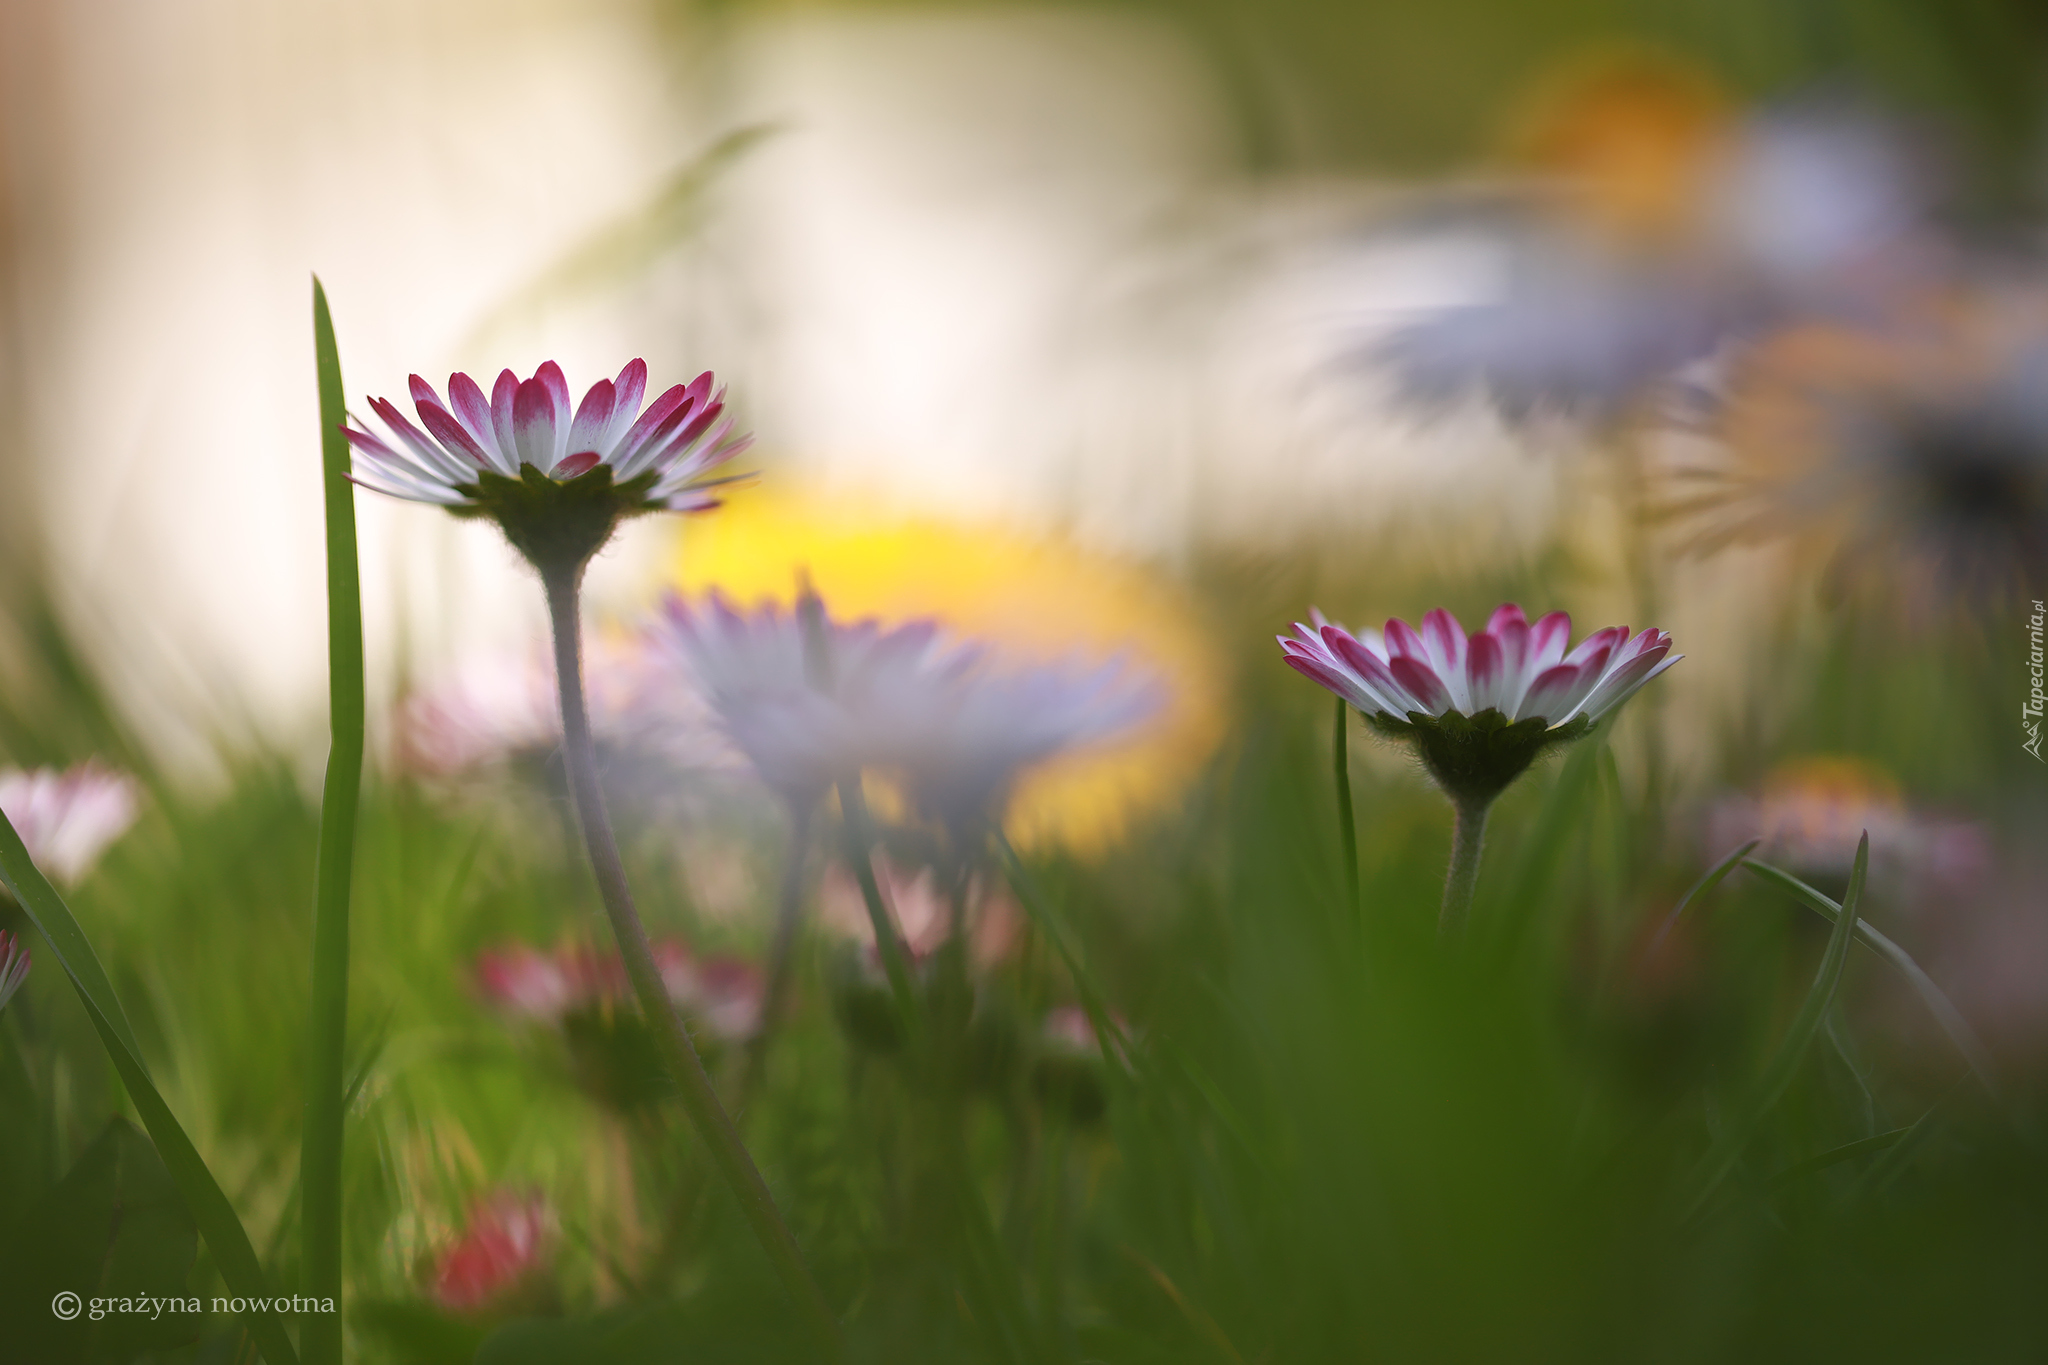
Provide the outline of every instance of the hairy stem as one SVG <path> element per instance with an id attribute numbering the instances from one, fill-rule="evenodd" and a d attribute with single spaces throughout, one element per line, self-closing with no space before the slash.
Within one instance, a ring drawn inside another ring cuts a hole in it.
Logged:
<path id="1" fill-rule="evenodd" d="M 1339 696 L 1336 700 L 1333 739 L 1333 773 L 1337 803 L 1341 853 L 1348 908 L 1355 914 L 1359 908 L 1361 894 L 1356 831 L 1348 762 L 1347 702 Z"/>
<path id="2" fill-rule="evenodd" d="M 571 792 L 591 864 L 631 983 L 683 1106 L 825 1359 L 837 1362 L 845 1355 L 839 1326 L 759 1172 L 721 1102 L 669 996 L 632 898 L 601 790 L 581 678 L 579 590 L 583 564 L 540 566 L 552 624 L 564 730 L 564 754 Z"/>
<path id="3" fill-rule="evenodd" d="M 1454 799 L 1455 819 L 1452 849 L 1439 921 L 1439 939 L 1445 942 L 1455 941 L 1463 936 L 1474 896 L 1480 867 L 1485 826 L 1492 801 L 1478 798 Z"/>

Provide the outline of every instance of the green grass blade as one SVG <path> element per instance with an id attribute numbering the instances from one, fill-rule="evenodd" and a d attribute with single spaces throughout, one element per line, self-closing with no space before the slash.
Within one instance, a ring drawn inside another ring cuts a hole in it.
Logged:
<path id="1" fill-rule="evenodd" d="M 1761 840 L 1753 839 L 1731 852 L 1699 879 L 1681 899 L 1659 928 L 1651 944 L 1652 950 L 1660 948 L 1668 935 L 1693 903 L 1705 897 L 1757 847 Z"/>
<path id="2" fill-rule="evenodd" d="M 316 278 L 313 301 L 325 505 L 331 744 L 323 794 L 317 863 L 308 1060 L 308 1091 L 301 1154 L 302 1237 L 305 1289 L 310 1296 L 342 1302 L 341 1173 L 346 1082 L 345 1059 L 351 877 L 365 738 L 364 663 L 356 532 L 348 445 L 343 433 L 345 398 L 333 328 L 324 291 Z M 339 1365 L 343 1322 L 338 1311 L 310 1320 L 303 1336 L 308 1365 Z"/>
<path id="3" fill-rule="evenodd" d="M 1697 1191 L 1686 1218 L 1695 1216 L 1730 1173 L 1759 1126 L 1790 1085 L 1835 996 L 1844 971 L 1867 871 L 1868 833 L 1860 840 L 1843 906 L 1836 919 L 1813 984 L 1780 1045 L 1767 1067 L 1747 1108 L 1701 1164 Z"/>
<path id="4" fill-rule="evenodd" d="M 1901 946 L 1860 919 L 1856 925 L 1856 936 L 1863 944 L 1894 964 L 1904 975 L 1990 1095 L 1996 1100 L 2000 1094 L 1987 1050 L 1960 1011 L 1932 979 Z M 1769 864 L 1745 859 L 1743 866 L 1769 883 L 1789 893 L 1829 920 L 1838 919 L 1843 908 L 1828 896 L 1799 879 Z"/>
<path id="5" fill-rule="evenodd" d="M 0 877 L 58 958 L 85 1007 L 150 1136 L 208 1246 L 232 1295 L 268 1303 L 273 1298 L 252 1244 L 237 1214 L 151 1079 L 127 1019 L 93 948 L 60 896 L 36 868 L 12 823 L 0 812 Z M 279 1315 L 267 1308 L 246 1313 L 248 1328 L 271 1365 L 297 1365 L 298 1358 Z"/>
<path id="6" fill-rule="evenodd" d="M 1838 1164 L 1894 1146 L 1912 1131 L 1911 1127 L 1901 1127 L 1836 1146 L 1804 1159 L 1781 1171 L 1772 1181 L 1773 1187 L 1781 1187 Z"/>
<path id="7" fill-rule="evenodd" d="M 1097 1039 L 1098 1045 L 1112 1075 L 1120 1074 L 1123 1066 L 1138 1061 L 1127 1039 L 1109 1011 L 1104 996 L 1085 965 L 1070 944 L 1033 879 L 1006 835 L 997 827 L 992 835 L 1009 881 L 1026 910 L 1067 966 Z"/>

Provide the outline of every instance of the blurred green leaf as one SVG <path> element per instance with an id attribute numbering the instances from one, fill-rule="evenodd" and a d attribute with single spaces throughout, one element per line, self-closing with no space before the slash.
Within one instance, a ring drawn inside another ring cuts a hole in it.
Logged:
<path id="1" fill-rule="evenodd" d="M 92 1300 L 187 1300 L 192 1293 L 188 1283 L 196 1252 L 196 1227 L 152 1144 L 125 1119 L 112 1118 L 60 1182 L 50 1189 L 0 1241 L 0 1322 L 7 1323 L 4 1340 L 8 1359 L 47 1365 L 69 1362 L 128 1362 L 143 1353 L 193 1342 L 206 1318 L 184 1310 L 186 1303 L 138 1312 L 108 1312 L 94 1321 Z M 78 1295 L 88 1308 L 67 1322 L 53 1311 L 52 1302 L 62 1290 Z"/>

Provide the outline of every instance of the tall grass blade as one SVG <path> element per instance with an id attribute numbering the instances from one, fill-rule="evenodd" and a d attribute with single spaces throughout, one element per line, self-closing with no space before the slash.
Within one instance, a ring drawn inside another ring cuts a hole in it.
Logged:
<path id="1" fill-rule="evenodd" d="M 1843 974 L 1867 872 L 1868 832 L 1860 840 L 1843 906 L 1836 919 L 1812 987 L 1759 1082 L 1751 1102 L 1703 1162 L 1698 1181 L 1698 1191 L 1686 1214 L 1688 1220 L 1695 1216 L 1730 1173 L 1759 1126 L 1790 1085 L 1835 996 Z"/>
<path id="2" fill-rule="evenodd" d="M 151 1138 L 213 1255 L 230 1292 L 237 1297 L 270 1304 L 272 1295 L 251 1242 L 237 1214 L 150 1077 L 130 1025 L 94 950 L 62 899 L 34 865 L 13 824 L 0 811 L 0 878 L 57 956 L 86 1009 Z M 267 1306 L 244 1314 L 249 1330 L 271 1365 L 297 1365 L 298 1356 L 279 1316 Z"/>
<path id="3" fill-rule="evenodd" d="M 1974 1030 L 1946 994 L 1901 946 L 1860 919 L 1856 924 L 1856 937 L 1866 946 L 1894 964 L 1901 971 L 1987 1091 L 1996 1100 L 2000 1094 L 1988 1052 Z M 1843 908 L 1819 890 L 1771 865 L 1753 860 L 1745 860 L 1743 866 L 1769 883 L 1788 892 L 1827 919 L 1836 920 Z"/>
<path id="4" fill-rule="evenodd" d="M 365 743 L 364 663 L 356 532 L 349 448 L 343 435 L 345 399 L 333 327 L 323 288 L 315 278 L 313 304 L 325 506 L 331 745 L 323 792 L 316 876 L 307 1091 L 301 1160 L 303 1276 L 306 1293 L 342 1305 L 342 1160 L 346 1091 L 345 1059 L 349 942 L 348 923 L 355 830 Z M 338 1311 L 310 1318 L 302 1337 L 308 1365 L 340 1365 L 343 1321 Z"/>

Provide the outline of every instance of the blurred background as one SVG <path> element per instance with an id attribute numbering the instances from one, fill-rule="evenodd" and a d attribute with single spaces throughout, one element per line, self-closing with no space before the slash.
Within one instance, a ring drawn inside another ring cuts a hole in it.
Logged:
<path id="1" fill-rule="evenodd" d="M 58 5 L 12 0 L 5 9 L 0 197 L 0 502 L 6 521 L 5 601 L 14 632 L 49 610 L 154 754 L 196 772 L 225 733 L 299 746 L 317 734 L 322 623 L 305 294 L 316 270 L 334 298 L 351 400 L 403 393 L 406 377 L 561 361 L 579 381 L 642 353 L 660 376 L 717 367 L 760 437 L 764 494 L 832 499 L 853 492 L 891 508 L 1070 537 L 1102 551 L 1178 568 L 1221 550 L 1346 559 L 1395 530 L 1447 562 L 1528 559 L 1555 534 L 1573 463 L 1587 437 L 1512 430 L 1474 393 L 1419 417 L 1393 400 L 1361 342 L 1404 317 L 1484 298 L 1501 268 L 1471 209 L 1551 171 L 1647 183 L 1682 175 L 1695 133 L 1671 133 L 1673 110 L 1730 127 L 1770 101 L 1840 94 L 1906 119 L 1941 146 L 1945 212 L 1978 226 L 2027 223 L 2043 180 L 2042 18 L 2021 0 L 1669 4 L 1463 0 L 1428 7 L 1316 4 L 869 5 L 561 4 Z M 533 630 L 539 606 L 487 529 L 364 498 L 366 600 L 377 685 Z M 1666 88 L 1559 112 L 1558 88 L 1619 53 L 1661 70 Z M 644 522 L 603 568 L 614 606 L 641 592 L 677 528 Z"/>

